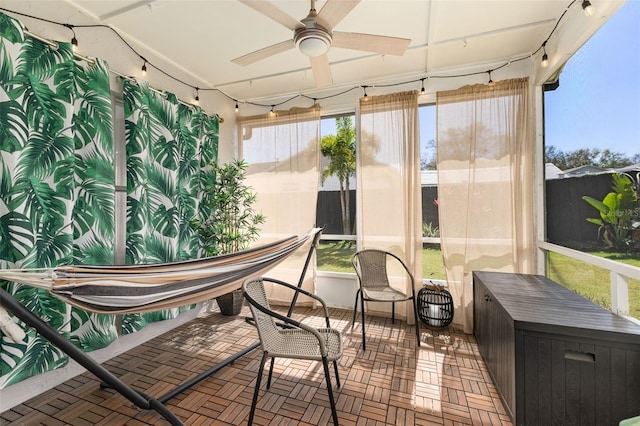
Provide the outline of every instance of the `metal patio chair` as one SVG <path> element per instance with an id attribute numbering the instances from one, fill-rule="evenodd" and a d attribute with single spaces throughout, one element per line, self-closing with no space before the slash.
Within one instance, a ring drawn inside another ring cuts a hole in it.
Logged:
<path id="1" fill-rule="evenodd" d="M 320 298 L 300 288 L 279 280 L 262 277 L 245 281 L 243 285 L 244 295 L 249 305 L 258 333 L 263 353 L 258 373 L 248 425 L 252 425 L 264 368 L 267 358 L 271 356 L 271 362 L 266 389 L 270 388 L 274 362 L 275 357 L 322 361 L 323 365 L 334 424 L 338 425 L 337 415 L 330 377 L 328 363 L 333 362 L 337 384 L 340 388 L 337 360 L 342 356 L 343 348 L 342 335 L 339 331 L 330 327 L 327 304 Z M 271 310 L 264 287 L 264 281 L 287 287 L 296 292 L 296 295 L 300 293 L 316 300 L 322 304 L 326 321 L 326 328 L 314 328 L 281 314 Z"/>
<path id="2" fill-rule="evenodd" d="M 358 300 L 361 304 L 362 324 L 362 334 L 363 350 L 366 350 L 365 321 L 365 307 L 364 302 L 392 302 L 392 323 L 395 323 L 395 302 L 411 301 L 415 319 L 416 339 L 420 347 L 420 335 L 416 305 L 416 298 L 414 277 L 405 264 L 398 256 L 387 251 L 376 249 L 365 249 L 357 252 L 353 255 L 351 261 L 358 277 L 359 287 L 356 294 L 352 324 L 352 330 L 355 322 Z M 411 285 L 411 294 L 407 294 L 396 289 L 390 285 L 388 271 L 388 261 L 400 265 Z"/>

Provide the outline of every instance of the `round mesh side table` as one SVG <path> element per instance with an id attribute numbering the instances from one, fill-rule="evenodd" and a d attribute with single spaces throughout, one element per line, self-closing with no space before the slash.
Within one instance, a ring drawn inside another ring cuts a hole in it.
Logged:
<path id="1" fill-rule="evenodd" d="M 434 284 L 429 285 L 425 285 L 419 290 L 416 303 L 417 303 L 418 316 L 423 324 L 430 328 L 439 329 L 443 329 L 449 326 L 453 319 L 454 310 L 452 297 L 448 290 Z"/>

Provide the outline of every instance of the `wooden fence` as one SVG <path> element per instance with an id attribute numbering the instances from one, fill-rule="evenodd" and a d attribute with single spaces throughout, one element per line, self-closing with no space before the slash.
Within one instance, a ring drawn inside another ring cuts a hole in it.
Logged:
<path id="1" fill-rule="evenodd" d="M 599 216 L 597 210 L 581 199 L 585 194 L 601 201 L 607 193 L 611 191 L 612 182 L 610 174 L 601 174 L 550 180 L 546 180 L 546 203 L 547 241 L 556 243 L 573 242 L 595 242 L 598 238 L 598 226 L 587 222 L 587 218 Z M 318 201 L 316 218 L 318 226 L 326 225 L 325 234 L 343 234 L 342 226 L 339 191 L 320 191 Z M 437 198 L 437 186 L 423 186 L 422 191 L 422 219 L 424 224 L 430 224 L 434 227 L 438 226 L 438 211 L 437 206 L 434 202 Z M 350 198 L 351 208 L 351 223 L 355 226 L 356 208 L 356 192 L 352 189 Z"/>
<path id="2" fill-rule="evenodd" d="M 316 212 L 316 226 L 326 226 L 325 230 L 322 234 L 335 234 L 339 235 L 343 234 L 339 191 L 319 191 Z M 438 227 L 438 211 L 437 206 L 434 202 L 437 198 L 437 186 L 424 186 L 422 189 L 422 219 L 423 223 L 427 224 L 431 223 L 434 227 Z M 356 202 L 356 195 L 355 190 L 350 190 L 350 212 L 351 222 L 353 230 L 350 234 L 355 234 Z"/>
<path id="3" fill-rule="evenodd" d="M 587 218 L 598 218 L 599 212 L 581 198 L 586 195 L 601 201 L 607 193 L 611 192 L 612 183 L 611 174 L 600 174 L 549 180 L 546 181 L 546 217 L 547 241 L 555 243 L 578 242 L 592 242 L 598 240 L 598 226 L 587 221 Z"/>

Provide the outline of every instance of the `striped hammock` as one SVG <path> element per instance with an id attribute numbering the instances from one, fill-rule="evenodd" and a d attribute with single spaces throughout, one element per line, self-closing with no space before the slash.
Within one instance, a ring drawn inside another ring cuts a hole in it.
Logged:
<path id="1" fill-rule="evenodd" d="M 61 266 L 49 269 L 35 270 L 5 269 L 0 271 L 0 279 L 45 289 L 54 296 L 74 306 L 91 312 L 119 314 L 148 312 L 196 303 L 220 296 L 241 287 L 243 280 L 261 275 L 272 268 L 309 241 L 315 241 L 322 228 L 314 228 L 308 234 L 290 237 L 243 251 L 206 258 L 159 264 L 115 266 Z"/>

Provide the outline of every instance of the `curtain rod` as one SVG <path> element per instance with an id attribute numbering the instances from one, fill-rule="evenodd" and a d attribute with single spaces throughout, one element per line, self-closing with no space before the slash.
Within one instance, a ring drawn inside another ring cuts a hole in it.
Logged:
<path id="1" fill-rule="evenodd" d="M 25 35 L 40 41 L 50 46 L 52 49 L 57 50 L 59 46 L 57 42 L 51 40 L 38 35 L 29 31 L 25 29 L 24 32 Z M 89 57 L 74 52 L 74 57 L 82 60 L 87 62 L 92 65 L 95 65 L 95 60 Z M 112 73 L 121 78 L 126 79 L 132 82 L 135 82 L 135 77 L 127 76 L 110 68 L 108 71 Z M 166 98 L 167 94 L 163 91 L 149 86 L 150 90 Z M 177 102 L 189 108 L 193 108 L 195 106 L 177 98 Z M 220 123 L 224 123 L 224 118 L 217 116 L 209 116 L 212 117 L 217 117 Z"/>

